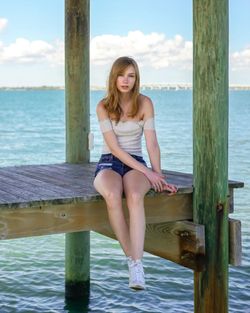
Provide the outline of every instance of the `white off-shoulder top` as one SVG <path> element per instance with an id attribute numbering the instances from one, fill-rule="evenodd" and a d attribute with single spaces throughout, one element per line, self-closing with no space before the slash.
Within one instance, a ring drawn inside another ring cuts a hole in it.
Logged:
<path id="1" fill-rule="evenodd" d="M 101 131 L 104 133 L 113 130 L 117 138 L 119 146 L 125 151 L 131 154 L 137 155 L 138 156 L 142 156 L 141 137 L 142 139 L 143 130 L 155 130 L 154 121 L 153 117 L 146 120 L 136 121 L 131 120 L 125 121 L 121 121 L 117 122 L 113 120 L 107 119 L 99 121 Z M 103 154 L 111 153 L 110 150 L 104 139 L 102 150 Z"/>

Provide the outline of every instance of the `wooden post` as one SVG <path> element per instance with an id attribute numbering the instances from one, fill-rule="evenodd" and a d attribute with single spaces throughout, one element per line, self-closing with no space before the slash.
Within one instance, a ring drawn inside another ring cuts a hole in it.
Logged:
<path id="1" fill-rule="evenodd" d="M 88 138 L 89 128 L 89 32 L 89 0 L 65 0 L 65 87 L 66 109 L 66 162 L 71 163 L 82 163 L 89 162 Z M 66 289 L 66 298 L 77 298 L 89 296 L 90 272 L 89 262 L 90 256 L 90 245 L 89 232 L 79 232 L 75 233 L 66 234 L 66 258 L 65 263 L 66 279 L 65 283 Z"/>
<path id="2" fill-rule="evenodd" d="M 205 225 L 206 263 L 206 270 L 201 273 L 195 272 L 194 279 L 195 313 L 223 313 L 228 312 L 228 202 L 227 198 L 228 193 L 228 0 L 193 0 L 194 37 L 193 35 L 194 49 L 193 58 L 194 62 L 193 81 L 193 133 L 194 169 L 194 196 L 193 200 L 194 212 L 194 222 Z"/>

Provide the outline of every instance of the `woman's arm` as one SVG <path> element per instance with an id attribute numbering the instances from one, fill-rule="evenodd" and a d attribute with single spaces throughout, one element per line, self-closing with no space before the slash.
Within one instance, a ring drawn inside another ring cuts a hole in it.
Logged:
<path id="1" fill-rule="evenodd" d="M 146 145 L 150 161 L 152 169 L 156 172 L 161 174 L 162 173 L 161 168 L 161 163 L 160 148 L 157 139 L 156 132 L 152 130 L 145 130 L 144 133 L 145 135 Z"/>
<path id="2" fill-rule="evenodd" d="M 152 169 L 156 172 L 161 174 L 161 165 L 160 150 L 155 129 L 153 128 L 147 129 L 145 126 L 144 130 L 144 134 L 146 142 L 146 145 L 151 165 Z M 145 96 L 143 105 L 144 111 L 144 121 L 154 118 L 154 111 L 153 104 L 150 98 L 146 97 Z"/>
<path id="3" fill-rule="evenodd" d="M 144 134 L 146 142 L 146 145 L 151 165 L 153 171 L 158 173 L 162 175 L 161 164 L 161 159 L 160 148 L 158 143 L 156 131 L 154 128 L 148 129 L 144 128 Z M 145 96 L 144 105 L 144 121 L 154 118 L 154 111 L 153 104 L 150 98 L 146 97 Z M 161 186 L 162 190 L 166 190 L 170 192 L 171 194 L 176 192 L 178 190 L 175 186 L 164 181 Z"/>

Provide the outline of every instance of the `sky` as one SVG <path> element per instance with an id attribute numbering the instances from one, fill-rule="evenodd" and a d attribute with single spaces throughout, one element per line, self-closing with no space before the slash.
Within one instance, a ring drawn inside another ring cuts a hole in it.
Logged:
<path id="1" fill-rule="evenodd" d="M 111 64 L 118 57 L 122 55 L 128 55 L 134 58 L 139 64 L 142 84 L 159 84 L 192 83 L 192 0 L 91 0 L 90 29 L 91 33 L 90 44 L 90 85 L 95 86 L 105 86 Z M 64 86 L 64 0 L 0 0 L 0 86 L 18 87 L 23 86 Z M 229 0 L 229 63 L 229 80 L 231 85 L 250 85 L 250 0 Z"/>

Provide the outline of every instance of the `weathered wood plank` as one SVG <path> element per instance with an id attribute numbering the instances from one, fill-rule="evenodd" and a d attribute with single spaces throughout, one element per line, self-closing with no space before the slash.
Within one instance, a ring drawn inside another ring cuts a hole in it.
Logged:
<path id="1" fill-rule="evenodd" d="M 155 224 L 147 224 L 145 242 L 145 251 L 172 261 L 178 264 L 197 271 L 201 271 L 205 269 L 204 259 L 205 255 L 205 229 L 203 225 L 199 225 L 186 221 L 177 222 L 170 222 Z M 241 223 L 239 220 L 229 219 L 229 264 L 236 266 L 241 265 L 242 257 L 241 230 Z M 111 228 L 108 226 L 94 230 L 113 239 L 117 239 Z"/>
<path id="2" fill-rule="evenodd" d="M 236 266 L 240 266 L 242 262 L 242 249 L 241 230 L 241 223 L 239 220 L 231 219 L 230 217 L 229 222 L 229 263 L 232 265 Z"/>
<path id="3" fill-rule="evenodd" d="M 171 177 L 172 176 L 174 180 L 175 178 L 173 177 L 178 177 L 178 180 L 182 180 L 182 178 L 185 182 L 185 185 L 189 185 L 192 186 L 193 184 L 193 174 L 189 173 L 177 172 L 178 171 L 163 170 L 164 173 L 166 173 L 167 177 Z M 244 187 L 244 183 L 240 181 L 237 181 L 229 179 L 228 182 L 229 187 L 234 188 L 240 188 Z"/>
<path id="4" fill-rule="evenodd" d="M 46 181 L 46 177 L 53 177 L 58 174 L 58 177 L 63 177 L 67 180 L 75 179 L 77 181 L 82 181 L 83 178 L 88 177 L 93 177 L 95 167 L 95 163 L 90 163 L 86 165 L 80 164 L 72 164 L 62 163 L 64 164 L 46 165 L 36 165 L 30 166 L 30 165 L 11 167 L 0 168 L 0 177 L 1 175 L 1 170 L 5 171 L 5 170 L 22 174 L 28 176 L 31 174 L 38 178 L 41 177 Z M 192 175 L 190 174 L 180 173 L 176 172 L 164 171 L 166 173 L 168 180 L 178 185 L 183 185 L 188 188 L 192 188 Z M 233 188 L 242 187 L 245 185 L 241 182 L 229 181 L 229 186 Z M 44 174 L 39 176 L 39 173 Z M 88 182 L 91 184 L 91 181 Z"/>
<path id="5" fill-rule="evenodd" d="M 14 180 L 18 181 L 22 181 L 25 179 L 29 181 L 31 185 L 32 183 L 36 186 L 37 181 L 43 181 L 43 180 L 47 181 L 46 178 L 47 178 L 49 174 L 51 178 L 55 174 L 51 172 L 52 170 L 52 166 L 49 171 L 47 171 L 41 172 L 40 168 L 39 166 L 29 167 L 28 168 L 20 166 L 21 167 L 9 168 L 1 169 L 0 173 L 0 177 L 6 177 L 6 176 Z M 46 173 L 48 174 L 46 176 L 45 172 Z"/>
<path id="6" fill-rule="evenodd" d="M 70 174 L 70 175 L 65 174 L 62 169 L 59 170 L 53 166 L 53 167 L 49 168 L 38 166 L 36 166 L 31 168 L 25 169 L 21 168 L 17 169 L 14 170 L 14 173 L 17 173 L 24 176 L 33 178 L 38 180 L 42 180 L 42 181 L 55 183 L 57 185 L 63 183 L 70 184 L 74 182 L 75 181 L 77 182 L 80 178 L 75 175 L 74 174 L 72 170 Z"/>
<path id="7" fill-rule="evenodd" d="M 77 197 L 77 193 L 72 190 L 73 189 L 64 188 L 45 182 L 28 177 L 17 174 L 10 174 L 9 178 L 7 173 L 5 177 L 2 175 L 0 178 L 0 185 L 2 190 L 9 190 L 9 193 L 16 195 L 22 194 L 27 199 L 33 200 L 34 199 L 45 198 L 49 199 L 51 197 L 53 198 L 63 196 L 67 193 Z"/>
<path id="8" fill-rule="evenodd" d="M 9 167 L 0 168 L 0 190 L 5 195 L 0 200 L 0 208 L 8 208 L 28 207 L 48 204 L 74 203 L 102 199 L 102 197 L 94 190 L 93 186 L 94 172 L 96 163 L 82 164 L 74 164 L 62 163 L 64 164 L 42 165 L 29 165 Z M 192 174 L 165 171 L 168 181 L 175 184 L 179 187 L 178 195 L 183 194 L 189 194 L 193 192 L 192 181 Z M 231 198 L 233 195 L 233 186 L 243 186 L 242 182 L 229 183 Z M 147 197 L 157 197 L 162 195 L 157 194 L 152 190 L 148 193 Z M 230 198 L 231 205 L 233 205 L 233 199 Z M 5 197 L 9 193 L 9 198 Z"/>
<path id="9" fill-rule="evenodd" d="M 27 182 L 31 185 L 30 188 L 31 189 L 35 188 L 32 186 L 39 186 L 42 190 L 55 191 L 59 195 L 65 194 L 65 191 L 68 195 L 70 190 L 72 190 L 72 198 L 76 191 L 78 196 L 79 192 L 79 189 L 87 193 L 89 188 L 94 188 L 89 184 L 93 183 L 91 179 L 86 179 L 86 173 L 74 173 L 74 171 L 69 172 L 67 176 L 59 171 L 57 169 L 57 175 L 53 172 L 54 166 L 50 167 L 49 169 L 46 167 L 42 167 L 42 171 L 40 166 L 34 166 L 33 168 L 29 167 L 28 169 L 21 167 L 13 169 L 2 169 L 0 174 L 5 177 L 9 178 L 13 180 L 13 184 L 22 185 L 23 182 Z M 88 178 L 92 176 L 90 175 Z"/>
<path id="10" fill-rule="evenodd" d="M 28 208 L 9 208 L 1 209 L 1 213 L 0 224 L 5 226 L 0 232 L 2 239 L 6 239 L 23 237 L 50 234 L 90 230 L 103 227 L 109 224 L 106 207 L 104 200 L 95 201 L 94 200 L 75 203 L 57 204 L 51 205 L 47 203 Z M 145 197 L 145 210 L 147 223 L 155 223 L 178 220 L 186 220 L 192 218 L 192 194 L 183 194 L 174 196 L 162 195 L 158 197 Z M 125 210 L 126 217 L 128 217 L 125 201 L 123 203 Z"/>
<path id="11" fill-rule="evenodd" d="M 146 227 L 145 241 L 144 250 L 152 254 L 174 262 L 178 264 L 197 271 L 204 270 L 205 242 L 204 226 L 195 224 L 187 221 L 179 221 L 175 222 L 171 222 L 151 224 L 147 224 Z M 96 231 L 111 238 L 116 239 L 115 235 L 108 225 L 104 228 L 98 229 Z"/>
<path id="12" fill-rule="evenodd" d="M 24 200 L 19 197 L 14 196 L 12 195 L 7 191 L 0 190 L 0 203 L 4 204 L 8 204 L 10 202 L 8 201 L 17 202 L 21 201 Z"/>
<path id="13" fill-rule="evenodd" d="M 22 185 L 16 186 L 16 185 L 14 181 L 12 180 L 0 178 L 0 185 L 1 190 L 13 196 L 19 197 L 26 200 L 27 201 L 35 199 L 40 199 L 38 198 L 36 193 L 35 190 L 30 191 L 30 185 L 28 186 L 20 186 Z"/>
<path id="14" fill-rule="evenodd" d="M 205 242 L 205 234 L 203 225 L 199 225 L 186 221 L 179 221 L 175 222 L 171 222 L 156 224 L 148 224 L 146 229 L 145 244 L 145 250 L 153 254 L 164 258 L 191 269 L 198 271 L 202 271 L 204 268 Z"/>

